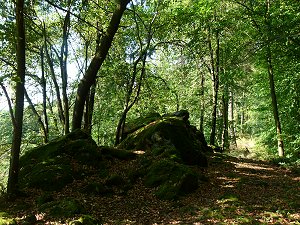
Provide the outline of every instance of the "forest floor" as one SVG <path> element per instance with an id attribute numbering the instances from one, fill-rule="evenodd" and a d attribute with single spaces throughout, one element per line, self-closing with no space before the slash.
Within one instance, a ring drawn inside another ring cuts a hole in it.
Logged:
<path id="1" fill-rule="evenodd" d="M 222 154 L 214 154 L 209 157 L 209 166 L 206 170 L 208 180 L 201 183 L 197 191 L 174 201 L 163 201 L 154 196 L 154 189 L 146 188 L 140 180 L 127 193 L 108 196 L 94 195 L 85 195 L 75 190 L 81 186 L 81 182 L 73 183 L 62 191 L 56 194 L 56 198 L 71 197 L 76 198 L 88 208 L 88 214 L 96 218 L 101 218 L 102 224 L 300 224 L 300 175 L 285 168 L 279 167 L 265 161 L 260 161 L 243 158 L 237 158 Z M 6 203 L 5 208 L 1 207 L 0 212 L 6 210 L 6 214 L 18 218 L 34 215 L 41 222 L 37 224 L 67 224 L 66 220 L 58 221 L 38 211 L 36 205 L 34 195 L 39 193 L 32 193 L 31 196 L 21 198 L 12 204 Z M 130 166 L 128 161 L 118 161 L 113 163 L 111 170 L 122 173 L 123 168 Z"/>

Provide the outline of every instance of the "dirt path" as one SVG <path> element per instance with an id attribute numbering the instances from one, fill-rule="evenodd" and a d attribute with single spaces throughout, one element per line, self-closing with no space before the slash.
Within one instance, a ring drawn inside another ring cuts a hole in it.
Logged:
<path id="1" fill-rule="evenodd" d="M 198 192 L 183 200 L 184 206 L 192 209 L 189 218 L 186 213 L 183 223 L 196 224 L 300 224 L 300 177 L 285 169 L 274 166 L 262 161 L 256 161 L 248 159 L 242 159 L 220 155 L 214 155 L 210 161 L 210 166 L 208 170 L 209 178 L 209 183 L 202 185 Z"/>

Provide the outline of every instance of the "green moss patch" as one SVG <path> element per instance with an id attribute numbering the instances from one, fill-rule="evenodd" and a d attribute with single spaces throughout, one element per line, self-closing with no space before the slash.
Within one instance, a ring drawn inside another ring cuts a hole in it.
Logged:
<path id="1" fill-rule="evenodd" d="M 153 163 L 150 167 L 148 172 L 145 177 L 145 185 L 152 187 L 157 187 L 156 195 L 162 199 L 174 199 L 181 195 L 184 195 L 192 192 L 198 188 L 198 177 L 196 173 L 188 166 L 181 164 L 168 160 L 162 160 Z"/>
<path id="2" fill-rule="evenodd" d="M 72 225 L 98 225 L 102 224 L 101 220 L 95 218 L 89 215 L 84 215 L 79 218 L 79 219 L 71 221 L 67 224 Z"/>
<path id="3" fill-rule="evenodd" d="M 75 179 L 81 179 L 85 165 L 96 167 L 100 164 L 102 157 L 101 153 L 96 144 L 88 134 L 80 130 L 77 130 L 71 133 L 53 141 L 48 144 L 30 150 L 23 155 L 20 159 L 20 187 L 23 188 L 30 187 L 39 188 L 43 190 L 50 191 L 60 190 Z"/>
<path id="4" fill-rule="evenodd" d="M 123 138 L 127 137 L 127 135 L 132 133 L 141 128 L 147 125 L 152 122 L 162 118 L 160 114 L 159 113 L 153 112 L 135 119 L 127 122 L 125 125 L 124 131 Z"/>
<path id="5" fill-rule="evenodd" d="M 80 214 L 85 213 L 85 211 L 84 206 L 77 200 L 72 198 L 69 198 L 65 199 L 54 201 L 41 205 L 39 210 L 42 212 L 44 212 L 48 215 L 52 217 L 61 218 L 66 218 L 74 216 Z"/>

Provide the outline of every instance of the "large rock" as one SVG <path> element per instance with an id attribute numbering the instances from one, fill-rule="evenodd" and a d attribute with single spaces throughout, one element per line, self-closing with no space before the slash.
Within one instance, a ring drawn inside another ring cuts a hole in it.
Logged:
<path id="1" fill-rule="evenodd" d="M 189 166 L 182 164 L 177 163 L 171 160 L 159 160 L 151 164 L 149 168 L 145 177 L 145 184 L 150 187 L 156 187 L 155 193 L 158 198 L 168 200 L 175 199 L 179 196 L 191 193 L 198 188 L 198 181 L 199 177 Z"/>
<path id="2" fill-rule="evenodd" d="M 20 175 L 19 179 L 21 188 L 30 187 L 40 188 L 41 189 L 50 191 L 62 189 L 66 184 L 73 182 L 73 180 L 83 177 L 86 172 L 84 165 L 97 167 L 102 159 L 101 152 L 96 144 L 88 134 L 80 130 L 78 130 L 40 147 L 34 148 L 25 153 L 20 159 Z"/>
<path id="3" fill-rule="evenodd" d="M 180 111 L 177 113 L 169 114 L 162 117 L 157 117 L 158 119 L 154 120 L 131 133 L 127 134 L 127 138 L 120 143 L 118 147 L 124 149 L 133 150 L 131 149 L 139 150 L 143 150 L 146 152 L 150 152 L 155 155 L 159 155 L 165 158 L 171 158 L 176 161 L 191 165 L 196 165 L 206 167 L 207 165 L 207 159 L 204 153 L 208 151 L 207 143 L 202 133 L 193 126 L 191 126 L 188 120 L 188 111 Z M 138 121 L 143 121 L 140 117 Z"/>
<path id="4" fill-rule="evenodd" d="M 122 139 L 123 140 L 130 134 L 143 127 L 154 121 L 162 118 L 160 114 L 155 112 L 154 112 L 138 118 L 134 120 L 130 121 L 126 123 L 124 129 Z"/>
<path id="5" fill-rule="evenodd" d="M 198 188 L 198 182 L 203 176 L 197 166 L 207 166 L 207 160 L 205 154 L 208 148 L 203 134 L 188 122 L 189 114 L 187 111 L 179 111 L 172 114 L 161 116 L 156 113 L 149 115 L 144 118 L 139 118 L 128 126 L 126 139 L 121 142 L 118 148 L 106 147 L 98 147 L 89 135 L 80 130 L 75 131 L 48 144 L 30 150 L 23 155 L 20 160 L 20 187 L 25 188 L 29 187 L 39 188 L 45 191 L 59 191 L 67 185 L 78 179 L 82 179 L 90 175 L 97 175 L 102 177 L 105 182 L 94 182 L 82 186 L 83 193 L 87 192 L 96 195 L 101 195 L 113 193 L 125 194 L 137 179 L 142 179 L 148 187 L 155 187 L 155 193 L 159 198 L 166 199 L 175 199 L 181 195 L 187 194 Z M 118 173 L 110 174 L 107 167 L 114 164 L 114 160 L 122 165 L 126 163 L 126 171 L 122 171 L 122 176 Z M 128 161 L 133 159 L 134 163 Z"/>

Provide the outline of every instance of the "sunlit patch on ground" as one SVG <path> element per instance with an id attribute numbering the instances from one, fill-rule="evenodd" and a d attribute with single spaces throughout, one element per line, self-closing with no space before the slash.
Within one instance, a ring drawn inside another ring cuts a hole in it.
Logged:
<path id="1" fill-rule="evenodd" d="M 238 162 L 232 162 L 235 166 L 237 168 L 243 168 L 250 169 L 259 170 L 263 170 L 274 171 L 274 169 L 270 167 L 259 165 L 254 163 Z"/>

